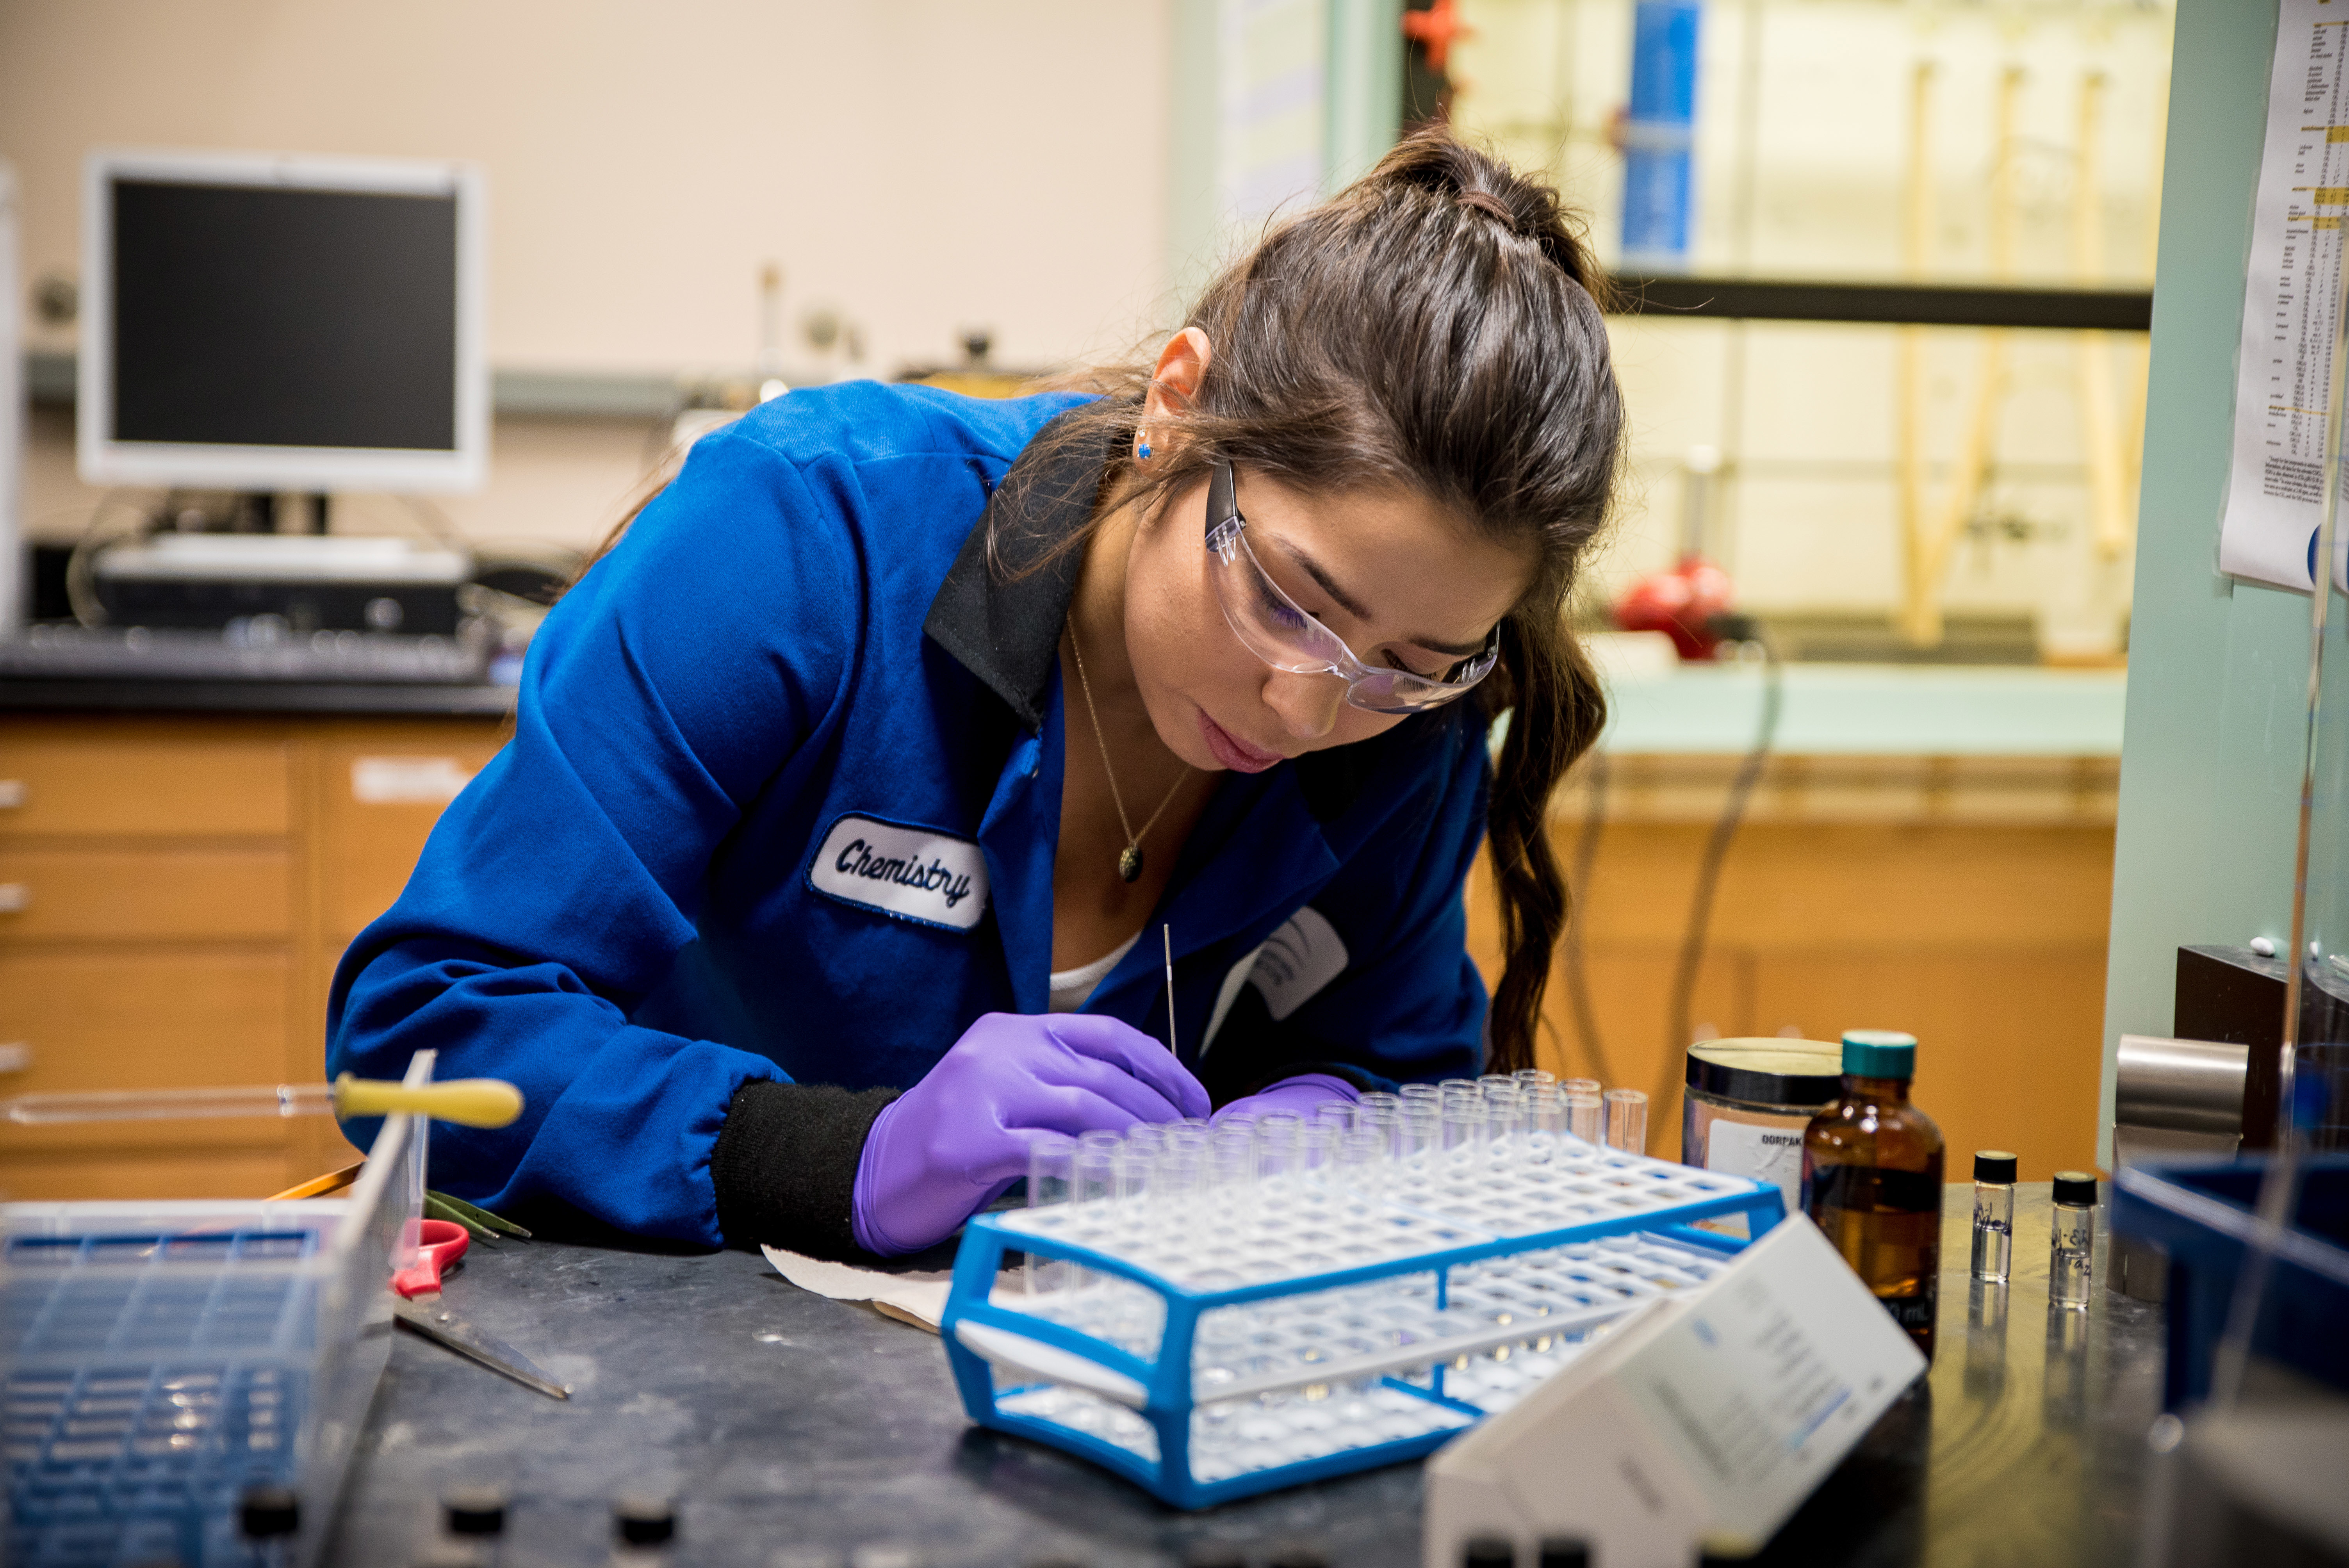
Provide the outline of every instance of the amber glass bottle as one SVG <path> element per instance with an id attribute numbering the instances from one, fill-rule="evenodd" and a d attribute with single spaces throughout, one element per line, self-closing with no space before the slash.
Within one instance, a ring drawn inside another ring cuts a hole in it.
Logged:
<path id="1" fill-rule="evenodd" d="M 1886 1031 L 1853 1031 L 1844 1035 L 1840 1091 L 1809 1123 L 1804 1137 L 1803 1187 L 1805 1210 L 1929 1358 L 1934 1345 L 1944 1160 L 1943 1137 L 1932 1120 L 1908 1099 L 1917 1046 L 1913 1036 Z"/>

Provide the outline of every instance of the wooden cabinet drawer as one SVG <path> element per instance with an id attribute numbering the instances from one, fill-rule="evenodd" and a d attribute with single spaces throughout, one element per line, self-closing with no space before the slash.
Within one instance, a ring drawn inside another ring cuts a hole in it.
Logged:
<path id="1" fill-rule="evenodd" d="M 181 938 L 227 941 L 283 939 L 290 930 L 289 856 L 280 849 L 28 850 L 0 846 L 0 945 L 28 940 L 144 940 Z"/>
<path id="2" fill-rule="evenodd" d="M 291 820 L 289 755 L 285 742 L 264 738 L 208 739 L 193 734 L 184 738 L 157 734 L 118 738 L 43 736 L 0 738 L 0 833 L 145 836 L 279 836 L 288 831 Z"/>
<path id="3" fill-rule="evenodd" d="M 21 1069 L 0 1074 L 0 1095 L 279 1083 L 288 1077 L 291 959 L 281 954 L 169 952 L 139 954 L 0 949 L 0 1043 Z M 0 1127 L 0 1156 L 57 1147 L 283 1143 L 286 1124 L 275 1119 L 63 1124 L 52 1127 Z M 312 1082 L 323 1076 L 323 1020 L 318 1058 L 296 1075 Z"/>
<path id="4" fill-rule="evenodd" d="M 320 749 L 324 798 L 318 844 L 326 937 L 336 950 L 397 900 L 446 803 L 495 755 L 499 744 L 493 736 L 387 738 L 328 744 Z"/>
<path id="5" fill-rule="evenodd" d="M 26 1156 L 0 1152 L 0 1197 L 15 1202 L 129 1201 L 264 1198 L 293 1184 L 285 1154 L 273 1147 L 148 1150 L 129 1154 L 82 1152 Z"/>

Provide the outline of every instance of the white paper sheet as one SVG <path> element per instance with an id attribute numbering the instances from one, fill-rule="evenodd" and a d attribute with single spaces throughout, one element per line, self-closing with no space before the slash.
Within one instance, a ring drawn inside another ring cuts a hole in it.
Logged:
<path id="1" fill-rule="evenodd" d="M 951 1271 L 891 1273 L 820 1260 L 766 1245 L 761 1253 L 786 1280 L 804 1290 L 833 1299 L 871 1304 L 885 1314 L 933 1333 L 938 1332 L 951 1284 Z"/>
<path id="2" fill-rule="evenodd" d="M 1423 1568 L 1453 1568 L 1466 1540 L 1485 1533 L 1529 1541 L 1554 1534 L 1584 1537 L 1596 1561 L 1619 1568 L 1680 1568 L 1699 1539 L 1722 1534 L 1758 1549 L 1927 1367 L 1926 1360 L 1813 1223 L 1799 1213 L 1778 1225 L 1701 1288 L 1652 1300 L 1514 1406 L 1457 1437 L 1429 1461 L 1423 1522 Z"/>
<path id="3" fill-rule="evenodd" d="M 2341 68 L 2349 40 L 2349 20 L 2331 0 L 2282 0 L 2246 282 L 2238 369 L 2233 459 L 2220 541 L 2220 567 L 2235 575 L 2304 591 L 2311 586 L 2319 516 L 2344 218 L 2349 212 L 2349 73 Z M 2335 578 L 2349 589 L 2336 553 Z"/>

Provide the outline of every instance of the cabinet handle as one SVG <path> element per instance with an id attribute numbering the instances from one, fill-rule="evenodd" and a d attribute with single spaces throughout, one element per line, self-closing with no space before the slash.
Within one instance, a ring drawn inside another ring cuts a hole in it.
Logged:
<path id="1" fill-rule="evenodd" d="M 33 1064 L 33 1053 L 28 1042 L 0 1042 L 0 1073 L 18 1073 L 28 1071 Z"/>
<path id="2" fill-rule="evenodd" d="M 29 884 L 22 882 L 0 882 L 0 913 L 22 913 L 29 907 L 31 901 Z"/>
<path id="3" fill-rule="evenodd" d="M 27 797 L 27 789 L 25 780 L 11 779 L 0 779 L 0 809 L 16 809 L 24 806 Z"/>

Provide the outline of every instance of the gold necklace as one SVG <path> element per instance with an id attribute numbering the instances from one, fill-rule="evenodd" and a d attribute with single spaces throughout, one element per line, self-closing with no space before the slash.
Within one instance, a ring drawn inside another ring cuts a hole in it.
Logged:
<path id="1" fill-rule="evenodd" d="M 1138 832 L 1131 827 L 1115 779 L 1108 749 L 1084 667 L 1080 643 L 1071 624 L 1069 632 L 1070 645 L 1079 675 L 1081 686 L 1121 826 L 1128 841 L 1116 863 L 1121 879 L 1128 884 L 1137 882 L 1142 872 L 1145 860 L 1139 843 L 1167 809 L 1188 777 L 1191 768 L 1186 763 L 1164 799 Z"/>

